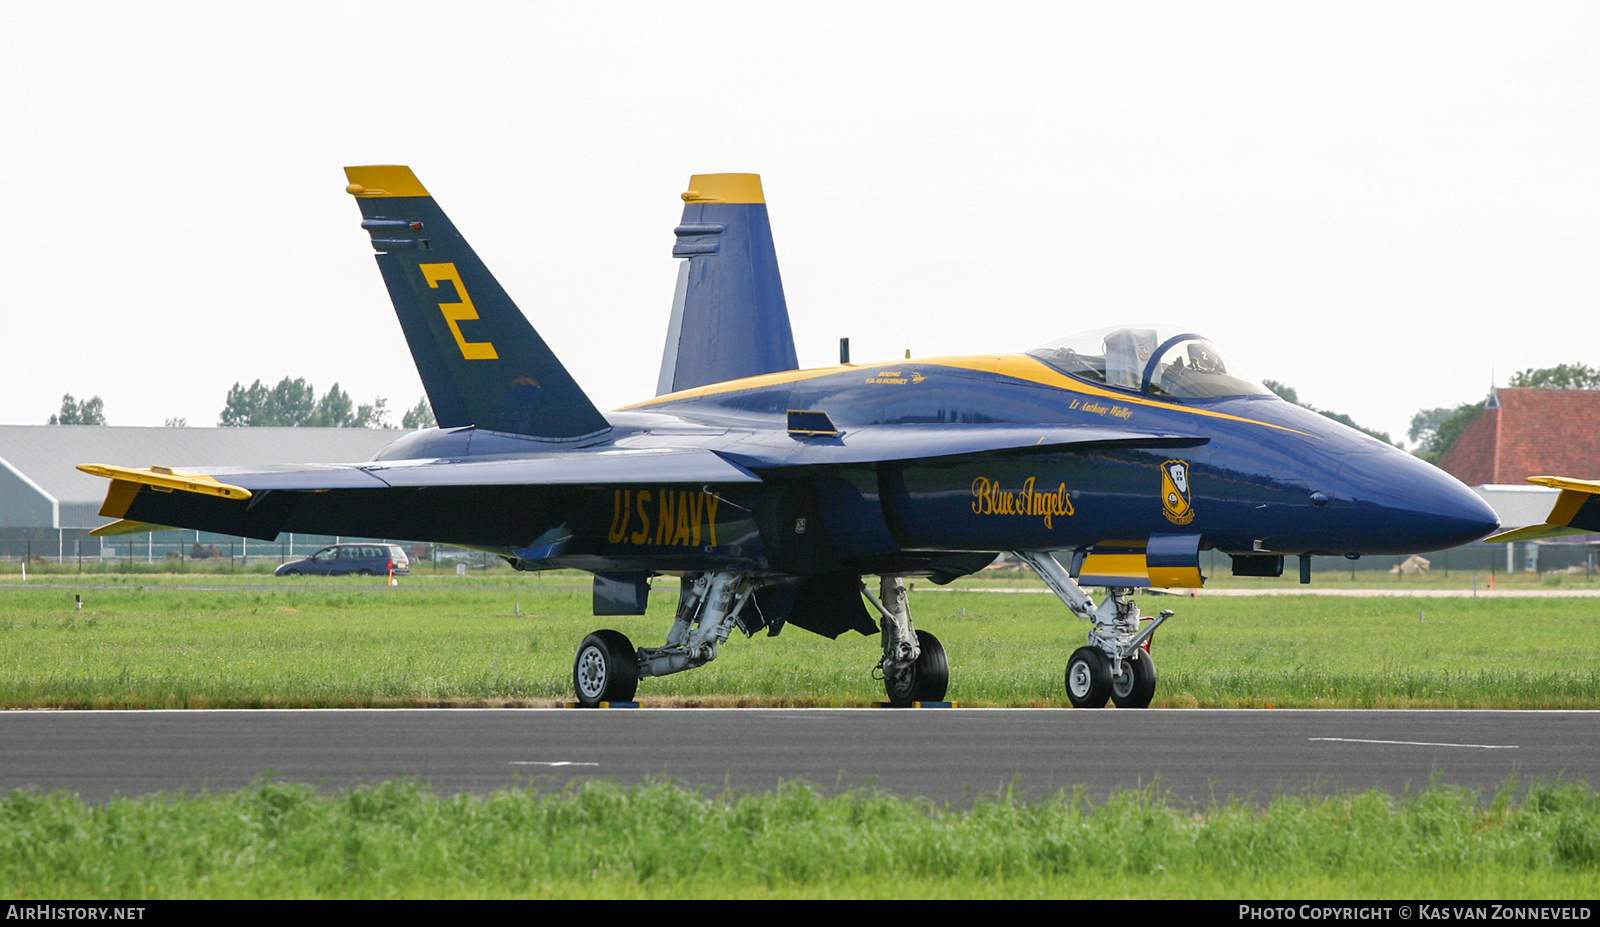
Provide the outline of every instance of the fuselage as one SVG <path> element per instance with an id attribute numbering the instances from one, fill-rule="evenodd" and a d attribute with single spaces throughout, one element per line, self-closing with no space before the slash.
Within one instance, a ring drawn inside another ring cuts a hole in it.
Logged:
<path id="1" fill-rule="evenodd" d="M 609 414 L 610 431 L 564 447 L 574 455 L 614 448 L 694 446 L 710 450 L 762 477 L 764 482 L 716 486 L 678 484 L 526 488 L 476 498 L 469 487 L 419 493 L 415 505 L 387 506 L 379 519 L 433 539 L 494 549 L 524 566 L 674 572 L 738 565 L 800 575 L 841 569 L 963 572 L 975 560 L 952 555 L 1020 549 L 1068 550 L 1143 543 L 1153 535 L 1200 535 L 1202 547 L 1238 554 L 1337 555 L 1409 553 L 1455 546 L 1484 536 L 1497 525 L 1493 511 L 1461 483 L 1410 454 L 1272 395 L 1181 400 L 1118 389 L 1069 376 L 1029 355 L 985 355 L 898 361 L 771 374 L 662 396 Z M 554 450 L 550 443 L 467 428 L 418 432 L 400 439 L 375 460 L 489 458 Z M 790 433 L 786 417 L 791 410 L 823 411 L 837 434 Z M 1003 448 L 964 453 L 990 433 L 1015 433 L 1036 428 L 1044 447 L 1009 439 Z M 401 536 L 393 531 L 348 512 L 324 512 L 349 533 Z M 317 505 L 301 505 L 295 530 L 330 530 Z M 1080 430 L 1100 438 L 1062 446 L 1060 436 Z M 892 453 L 901 440 L 915 457 Z"/>

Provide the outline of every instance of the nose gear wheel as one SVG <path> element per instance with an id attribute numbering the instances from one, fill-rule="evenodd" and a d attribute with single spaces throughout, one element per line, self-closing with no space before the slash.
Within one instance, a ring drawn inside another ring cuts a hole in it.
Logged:
<path id="1" fill-rule="evenodd" d="M 1085 708 L 1097 708 L 1104 707 L 1111 693 L 1112 680 L 1109 662 L 1099 649 L 1086 646 L 1075 650 L 1068 662 L 1065 673 L 1065 681 L 1069 700 L 1074 707 Z"/>
<path id="2" fill-rule="evenodd" d="M 1113 704 L 1120 708 L 1144 708 L 1150 705 L 1156 688 L 1157 676 L 1154 662 L 1149 653 L 1136 648 L 1134 656 L 1121 661 L 1123 673 L 1112 677 L 1110 694 Z"/>

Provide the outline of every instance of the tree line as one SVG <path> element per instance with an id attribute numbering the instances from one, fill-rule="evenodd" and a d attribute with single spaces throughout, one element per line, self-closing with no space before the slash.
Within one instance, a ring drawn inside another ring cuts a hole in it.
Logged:
<path id="1" fill-rule="evenodd" d="M 285 378 L 270 388 L 258 379 L 247 388 L 237 381 L 229 390 L 224 407 L 219 417 L 219 425 L 227 427 L 306 427 L 389 428 L 387 399 L 378 397 L 369 403 L 357 404 L 336 382 L 319 398 L 313 385 L 302 378 Z M 434 427 L 435 421 L 431 408 L 424 396 L 414 407 L 403 414 L 401 426 L 407 429 Z"/>
<path id="2" fill-rule="evenodd" d="M 81 402 L 77 401 L 72 394 L 68 393 L 63 396 L 60 411 L 50 416 L 47 425 L 106 425 L 103 400 L 97 395 Z"/>
<path id="3" fill-rule="evenodd" d="M 228 427 L 312 427 L 389 428 L 387 401 L 380 396 L 369 403 L 358 404 L 336 383 L 319 397 L 313 385 L 302 378 L 285 378 L 269 388 L 259 378 L 247 388 L 237 381 L 229 390 L 217 424 Z M 49 417 L 48 425 L 108 425 L 103 399 L 96 395 L 81 402 L 69 393 L 63 395 L 60 411 Z M 412 430 L 436 426 L 436 420 L 426 396 L 402 415 L 401 428 Z M 187 427 L 187 420 L 172 417 L 164 423 L 169 427 Z"/>

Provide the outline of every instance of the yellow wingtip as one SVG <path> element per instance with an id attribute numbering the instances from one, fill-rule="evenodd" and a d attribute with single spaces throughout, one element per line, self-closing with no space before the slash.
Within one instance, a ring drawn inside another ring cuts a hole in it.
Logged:
<path id="1" fill-rule="evenodd" d="M 680 195 L 684 201 L 691 204 L 704 203 L 763 204 L 765 200 L 759 174 L 746 173 L 697 174 L 691 176 L 688 190 Z"/>
<path id="2" fill-rule="evenodd" d="M 1585 480 L 1567 477 L 1551 476 L 1531 476 L 1526 478 L 1526 482 L 1564 490 L 1570 490 L 1583 493 L 1600 494 L 1600 481 Z"/>
<path id="3" fill-rule="evenodd" d="M 174 530 L 171 526 L 160 525 L 124 519 L 119 520 L 92 530 L 88 534 L 98 537 L 115 536 L 142 533 L 151 533 L 159 531 Z"/>
<path id="4" fill-rule="evenodd" d="M 1594 533 L 1563 525 L 1546 523 L 1509 530 L 1484 538 L 1481 543 L 1513 542 Z"/>
<path id="5" fill-rule="evenodd" d="M 360 198 L 405 197 L 426 197 L 431 196 L 409 167 L 402 165 L 368 165 L 364 166 L 349 166 L 344 168 L 349 184 L 345 191 Z"/>
<path id="6" fill-rule="evenodd" d="M 123 482 L 150 486 L 159 490 L 168 491 L 177 490 L 240 500 L 252 498 L 251 491 L 243 487 L 223 483 L 208 475 L 179 471 L 158 467 L 141 469 L 99 464 L 84 464 L 76 467 L 81 471 L 92 475 Z"/>

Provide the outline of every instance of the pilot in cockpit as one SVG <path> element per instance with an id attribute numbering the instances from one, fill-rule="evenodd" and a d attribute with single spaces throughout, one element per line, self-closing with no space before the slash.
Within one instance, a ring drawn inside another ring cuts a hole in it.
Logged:
<path id="1" fill-rule="evenodd" d="M 1102 329 L 1071 336 L 1034 349 L 1029 354 L 1074 377 L 1120 389 L 1182 399 L 1202 399 L 1273 394 L 1224 361 L 1212 344 L 1201 336 L 1174 326 L 1138 325 Z"/>
<path id="2" fill-rule="evenodd" d="M 1108 332 L 1104 337 L 1106 382 L 1110 385 L 1133 390 L 1140 389 L 1145 368 L 1157 345 L 1156 330 L 1124 328 Z"/>

